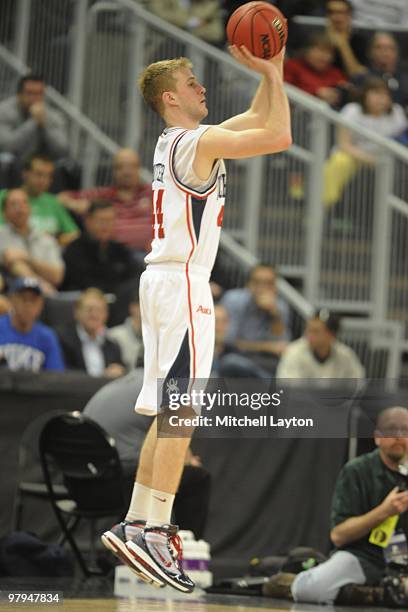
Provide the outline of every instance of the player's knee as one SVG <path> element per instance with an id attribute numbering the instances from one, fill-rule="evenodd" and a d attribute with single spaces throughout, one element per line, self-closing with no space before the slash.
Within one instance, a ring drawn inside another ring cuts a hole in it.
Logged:
<path id="1" fill-rule="evenodd" d="M 315 568 L 299 573 L 296 577 L 291 588 L 293 598 L 295 602 L 326 604 L 333 603 L 334 600 L 332 590 L 327 589 L 327 586 L 324 581 L 320 580 Z"/>

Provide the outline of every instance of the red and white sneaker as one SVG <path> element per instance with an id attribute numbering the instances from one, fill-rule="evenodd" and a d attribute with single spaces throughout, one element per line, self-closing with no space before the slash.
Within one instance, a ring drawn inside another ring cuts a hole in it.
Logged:
<path id="1" fill-rule="evenodd" d="M 180 591 L 188 594 L 194 590 L 195 585 L 191 579 L 184 573 L 181 565 L 182 555 L 182 545 L 180 537 L 177 535 L 178 527 L 173 525 L 164 525 L 159 527 L 146 528 L 142 531 L 138 532 L 132 539 L 126 542 L 126 546 L 128 550 L 134 557 L 134 561 L 141 571 L 145 573 L 152 572 L 163 581 L 167 584 Z"/>
<path id="2" fill-rule="evenodd" d="M 123 521 L 115 525 L 109 530 L 103 533 L 101 540 L 105 547 L 111 551 L 119 559 L 123 562 L 143 581 L 159 588 L 166 586 L 165 582 L 152 571 L 144 572 L 140 565 L 136 563 L 134 557 L 130 552 L 126 545 L 126 541 L 143 532 L 145 525 L 144 521 Z"/>

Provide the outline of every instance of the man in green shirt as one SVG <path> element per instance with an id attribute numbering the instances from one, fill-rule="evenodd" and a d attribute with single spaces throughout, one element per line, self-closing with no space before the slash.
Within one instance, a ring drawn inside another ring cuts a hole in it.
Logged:
<path id="1" fill-rule="evenodd" d="M 408 577 L 399 579 L 394 586 L 388 579 L 383 587 L 379 586 L 386 570 L 386 562 L 408 563 L 408 478 L 404 470 L 408 456 L 408 408 L 392 407 L 381 412 L 377 421 L 375 435 L 376 450 L 353 459 L 344 466 L 337 481 L 332 501 L 330 538 L 336 549 L 327 562 L 297 575 L 287 574 L 274 575 L 265 589 L 266 596 L 293 598 L 297 602 L 321 604 L 341 603 L 375 605 L 388 604 L 402 594 L 403 607 L 408 607 Z"/>
<path id="2" fill-rule="evenodd" d="M 49 159 L 39 155 L 35 155 L 26 162 L 23 175 L 24 181 L 22 188 L 28 195 L 31 207 L 31 217 L 30 222 L 33 228 L 41 232 L 50 234 L 57 238 L 61 246 L 64 246 L 79 236 L 79 229 L 69 213 L 53 194 L 47 192 L 52 181 L 54 170 L 54 163 Z M 0 209 L 6 191 L 5 189 L 0 192 Z M 4 223 L 3 219 L 0 215 L 0 224 Z"/>

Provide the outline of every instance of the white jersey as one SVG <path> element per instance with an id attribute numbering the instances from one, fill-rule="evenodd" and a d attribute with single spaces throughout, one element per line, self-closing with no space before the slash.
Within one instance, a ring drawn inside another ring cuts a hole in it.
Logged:
<path id="1" fill-rule="evenodd" d="M 158 140 L 154 155 L 152 194 L 152 214 L 153 236 L 151 251 L 144 260 L 148 264 L 178 263 L 194 266 L 200 266 L 211 272 L 218 249 L 224 208 L 226 184 L 225 166 L 223 160 L 218 160 L 215 164 L 208 180 L 204 183 L 195 175 L 192 167 L 199 138 L 210 126 L 203 125 L 193 130 L 175 127 L 164 130 Z"/>

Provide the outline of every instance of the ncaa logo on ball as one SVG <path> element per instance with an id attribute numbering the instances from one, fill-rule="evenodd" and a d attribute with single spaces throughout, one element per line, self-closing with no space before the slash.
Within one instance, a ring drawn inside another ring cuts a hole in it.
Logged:
<path id="1" fill-rule="evenodd" d="M 271 52 L 270 42 L 270 38 L 268 34 L 262 34 L 260 38 L 261 38 L 261 41 L 263 53 L 263 58 L 267 60 L 270 56 Z"/>
<path id="2" fill-rule="evenodd" d="M 283 43 L 285 34 L 284 29 L 282 22 L 279 18 L 280 17 L 276 17 L 272 22 L 273 27 L 274 26 L 278 33 L 280 40 L 282 46 Z"/>

